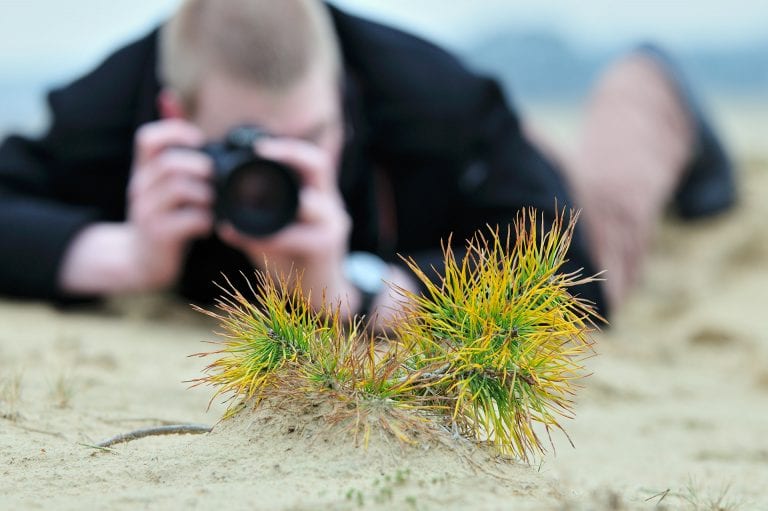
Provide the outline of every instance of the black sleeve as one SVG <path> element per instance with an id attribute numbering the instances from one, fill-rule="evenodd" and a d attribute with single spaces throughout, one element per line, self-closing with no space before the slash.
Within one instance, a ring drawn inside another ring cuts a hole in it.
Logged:
<path id="1" fill-rule="evenodd" d="M 545 228 L 550 226 L 557 210 L 573 206 L 562 176 L 523 136 L 517 117 L 495 81 L 469 72 L 456 58 L 434 45 L 401 31 L 335 11 L 334 15 L 347 64 L 360 86 L 366 119 L 367 148 L 374 163 L 386 169 L 394 192 L 397 229 L 396 252 L 415 258 L 421 268 L 441 268 L 443 259 L 440 243 L 451 235 L 458 252 L 476 231 L 497 225 L 503 229 L 513 222 L 520 209 L 535 207 L 544 218 Z M 597 273 L 578 227 L 570 249 L 566 272 L 582 268 L 584 276 Z M 577 294 L 596 303 L 600 313 L 607 313 L 600 283 L 589 283 L 576 290 Z"/>
<path id="2" fill-rule="evenodd" d="M 549 229 L 556 215 L 575 207 L 561 175 L 551 162 L 529 143 L 522 134 L 517 119 L 507 106 L 502 93 L 495 81 L 477 78 L 476 97 L 464 122 L 472 126 L 471 135 L 465 137 L 468 153 L 457 159 L 463 163 L 446 183 L 438 186 L 439 193 L 451 198 L 441 215 L 446 223 L 442 228 L 452 231 L 456 245 L 461 245 L 478 230 L 485 230 L 487 225 L 500 227 L 503 231 L 514 222 L 516 216 L 523 209 L 533 207 L 539 214 L 545 229 Z M 581 270 L 583 276 L 591 276 L 597 272 L 583 236 L 583 230 L 577 225 L 563 271 L 570 272 Z M 595 303 L 599 312 L 607 316 L 607 305 L 600 282 L 593 282 L 579 287 L 575 291 L 579 296 Z M 435 250 L 423 250 L 414 255 L 423 267 L 433 266 L 439 269 L 442 265 L 442 252 Z M 434 196 L 435 208 L 439 207 L 440 196 Z"/>
<path id="3" fill-rule="evenodd" d="M 90 73 L 67 86 L 49 93 L 48 99 L 51 121 L 48 131 L 38 139 L 10 136 L 0 144 L 0 238 L 2 242 L 0 253 L 0 293 L 23 297 L 63 299 L 57 285 L 58 271 L 65 251 L 78 231 L 90 223 L 98 221 L 119 221 L 124 219 L 126 185 L 130 166 L 133 135 L 138 126 L 157 116 L 153 103 L 158 89 L 154 68 L 156 31 L 146 37 L 116 52 Z"/>
<path id="4" fill-rule="evenodd" d="M 410 253 L 422 268 L 442 268 L 443 258 L 438 242 L 452 235 L 457 254 L 461 254 L 466 240 L 479 230 L 486 230 L 486 226 L 499 226 L 503 231 L 513 223 L 517 214 L 525 208 L 535 207 L 543 221 L 544 228 L 548 229 L 560 209 L 574 207 L 563 179 L 557 170 L 520 132 L 518 121 L 506 105 L 502 94 L 495 81 L 478 78 L 473 91 L 477 94 L 472 102 L 472 95 L 465 96 L 469 109 L 460 116 L 462 125 L 454 128 L 461 136 L 445 144 L 453 144 L 458 150 L 447 150 L 449 160 L 443 155 L 421 160 L 416 168 L 411 161 L 407 167 L 419 169 L 405 173 L 396 171 L 398 204 L 400 251 Z M 582 229 L 577 226 L 563 271 L 570 272 L 581 269 L 583 276 L 595 275 L 596 271 L 583 237 Z M 606 316 L 606 304 L 600 283 L 594 282 L 579 287 L 575 291 L 579 296 L 595 303 L 599 312 Z M 422 126 L 421 132 L 435 134 Z M 431 247 L 425 245 L 429 239 Z"/>

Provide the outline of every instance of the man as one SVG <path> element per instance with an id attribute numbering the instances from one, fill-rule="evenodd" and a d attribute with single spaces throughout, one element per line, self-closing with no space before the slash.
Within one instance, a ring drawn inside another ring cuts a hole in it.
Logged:
<path id="1" fill-rule="evenodd" d="M 428 43 L 395 30 L 351 16 L 313 0 L 187 0 L 159 35 L 157 31 L 112 55 L 92 73 L 49 96 L 53 117 L 49 132 L 38 141 L 11 136 L 0 148 L 0 233 L 5 241 L 0 268 L 0 288 L 4 293 L 61 300 L 173 287 L 192 300 L 209 300 L 218 293 L 212 282 L 227 274 L 263 266 L 265 258 L 273 270 L 296 268 L 304 272 L 303 284 L 317 306 L 321 289 L 351 312 L 389 311 L 394 299 L 386 290 L 367 288 L 348 268 L 360 251 L 382 257 L 387 264 L 368 264 L 368 273 L 412 290 L 417 285 L 399 263 L 396 254 L 413 256 L 422 267 L 440 266 L 440 242 L 452 233 L 458 244 L 487 224 L 507 225 L 522 207 L 535 206 L 550 220 L 556 208 L 572 204 L 566 189 L 571 187 L 585 209 L 589 246 L 579 233 L 572 246 L 568 268 L 591 274 L 605 266 L 615 287 L 587 284 L 576 291 L 605 312 L 610 302 L 617 305 L 629 284 L 642 248 L 631 245 L 646 234 L 695 155 L 696 123 L 660 58 L 638 55 L 615 67 L 598 91 L 582 152 L 565 164 L 563 176 L 527 141 L 495 82 L 470 74 L 455 59 Z M 271 237 L 252 237 L 213 217 L 212 162 L 202 152 L 187 150 L 224 137 L 229 129 L 242 124 L 256 125 L 273 135 L 255 146 L 258 155 L 282 162 L 297 170 L 301 188 L 297 220 Z M 640 204 L 629 211 L 599 211 L 618 178 L 605 178 L 600 172 L 619 176 L 639 174 L 643 190 L 628 188 Z M 624 169 L 613 168 L 628 147 L 637 160 Z M 637 96 L 637 81 L 649 83 L 650 98 Z M 629 129 L 616 128 L 616 115 L 627 117 Z M 628 224 L 634 229 L 612 246 Z M 616 91 L 631 95 L 627 108 Z M 604 212 L 616 218 L 606 224 Z"/>

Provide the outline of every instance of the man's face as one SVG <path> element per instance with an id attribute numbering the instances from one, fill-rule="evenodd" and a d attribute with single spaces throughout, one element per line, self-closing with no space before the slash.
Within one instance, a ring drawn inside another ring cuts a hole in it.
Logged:
<path id="1" fill-rule="evenodd" d="M 257 125 L 274 136 L 301 139 L 317 145 L 330 157 L 334 167 L 338 167 L 344 134 L 343 117 L 340 102 L 340 91 L 333 73 L 326 69 L 313 69 L 300 81 L 283 91 L 268 91 L 221 73 L 211 72 L 205 77 L 198 91 L 195 113 L 190 120 L 199 126 L 209 140 L 220 140 L 231 128 L 241 125 Z"/>

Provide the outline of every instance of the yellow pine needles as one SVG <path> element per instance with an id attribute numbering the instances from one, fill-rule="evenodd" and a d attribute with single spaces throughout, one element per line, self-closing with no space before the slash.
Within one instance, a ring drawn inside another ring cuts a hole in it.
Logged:
<path id="1" fill-rule="evenodd" d="M 397 347 L 375 339 L 363 330 L 360 319 L 341 320 L 338 307 L 313 311 L 297 285 L 291 292 L 289 283 L 298 281 L 291 275 L 274 277 L 268 272 L 258 272 L 256 289 L 249 285 L 250 296 L 243 295 L 228 279 L 223 296 L 217 300 L 218 312 L 197 308 L 202 313 L 218 319 L 223 330 L 219 334 L 221 339 L 213 342 L 221 347 L 216 351 L 193 354 L 200 357 L 219 356 L 203 370 L 207 375 L 192 381 L 193 385 L 208 384 L 218 388 L 211 400 L 226 394 L 225 402 L 231 403 L 223 418 L 236 414 L 249 401 L 256 407 L 263 399 L 276 398 L 282 403 L 305 399 L 324 399 L 334 404 L 333 411 L 328 417 L 330 422 L 350 422 L 355 434 L 362 433 L 367 444 L 372 424 L 377 424 L 403 441 L 411 441 L 405 430 L 415 431 L 422 428 L 423 418 L 403 411 L 414 409 L 422 398 L 405 390 L 398 377 L 402 372 L 404 352 Z"/>
<path id="2" fill-rule="evenodd" d="M 448 244 L 445 249 L 445 266 L 440 284 L 436 284 L 411 260 L 407 264 L 425 286 L 426 292 L 420 295 L 404 292 L 409 304 L 404 320 L 394 326 L 394 336 L 412 352 L 418 355 L 410 369 L 430 374 L 423 384 L 432 393 L 448 398 L 451 408 L 445 411 L 455 427 L 463 434 L 476 440 L 492 442 L 500 452 L 527 459 L 530 453 L 543 453 L 544 449 L 535 425 L 540 424 L 548 434 L 552 428 L 563 430 L 557 418 L 572 416 L 570 407 L 576 381 L 583 376 L 582 360 L 594 353 L 589 333 L 597 328 L 593 321 L 599 319 L 590 304 L 570 294 L 570 287 L 592 280 L 561 272 L 578 216 L 572 214 L 569 224 L 563 225 L 563 214 L 557 215 L 547 233 L 533 209 L 519 215 L 514 226 L 514 242 L 510 231 L 503 239 L 497 230 L 490 231 L 490 240 L 480 232 L 468 244 L 466 255 L 458 262 Z"/>
<path id="3" fill-rule="evenodd" d="M 446 429 L 475 441 L 492 443 L 499 452 L 528 460 L 531 455 L 544 454 L 540 431 L 562 430 L 559 419 L 571 416 L 571 401 L 578 379 L 584 376 L 583 360 L 594 353 L 589 335 L 600 318 L 589 304 L 570 293 L 572 287 L 594 279 L 561 272 L 578 215 L 572 213 L 567 224 L 563 213 L 557 214 L 548 231 L 533 209 L 519 213 L 512 231 L 489 230 L 489 238 L 480 233 L 468 242 L 466 255 L 458 261 L 448 243 L 444 249 L 445 268 L 437 285 L 411 260 L 405 261 L 426 289 L 419 295 L 401 289 L 403 311 L 386 339 L 375 339 L 356 317 L 343 322 L 336 306 L 313 312 L 298 286 L 289 287 L 290 276 L 275 279 L 267 273 L 257 273 L 257 288 L 247 298 L 230 283 L 218 305 L 218 312 L 202 311 L 218 319 L 223 330 L 217 351 L 196 354 L 219 356 L 194 383 L 212 385 L 231 402 L 226 418 L 248 402 L 256 406 L 266 397 L 284 400 L 323 399 L 333 405 L 327 418 L 331 423 L 346 422 L 367 441 L 372 427 L 379 427 L 408 443 L 416 431 Z"/>

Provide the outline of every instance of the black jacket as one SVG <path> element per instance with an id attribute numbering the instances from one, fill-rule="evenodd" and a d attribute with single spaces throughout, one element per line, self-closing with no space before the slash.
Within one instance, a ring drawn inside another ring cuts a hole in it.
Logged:
<path id="1" fill-rule="evenodd" d="M 346 67 L 346 110 L 355 133 L 345 150 L 339 184 L 353 221 L 350 249 L 375 252 L 392 261 L 398 254 L 413 256 L 423 267 L 441 266 L 440 241 L 452 233 L 457 245 L 487 224 L 507 226 L 522 207 L 534 206 L 551 220 L 557 203 L 560 207 L 571 205 L 562 179 L 553 167 L 524 139 L 516 116 L 509 108 L 497 83 L 469 72 L 455 58 L 427 42 L 394 29 L 355 17 L 331 8 Z M 0 147 L 0 293 L 51 299 L 66 299 L 55 286 L 63 254 L 78 230 L 95 221 L 124 221 L 134 132 L 144 123 L 158 119 L 156 99 L 160 87 L 156 73 L 157 30 L 113 54 L 91 73 L 48 95 L 52 121 L 47 134 L 36 140 L 11 135 Z M 220 279 L 220 273 L 250 272 L 252 265 L 240 254 L 213 237 L 193 243 L 178 290 L 191 300 L 206 301 L 219 293 L 210 282 Z M 571 247 L 569 269 L 583 268 L 587 275 L 595 271 L 582 239 L 578 234 Z M 603 313 L 605 304 L 599 284 L 586 284 L 579 294 L 596 302 Z M 394 208 L 380 208 L 376 201 L 388 196 Z"/>

